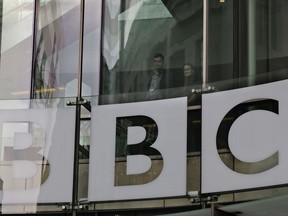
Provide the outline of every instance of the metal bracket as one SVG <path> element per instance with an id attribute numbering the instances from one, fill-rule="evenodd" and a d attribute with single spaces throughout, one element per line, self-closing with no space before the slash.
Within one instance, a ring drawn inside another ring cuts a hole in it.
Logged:
<path id="1" fill-rule="evenodd" d="M 218 200 L 219 195 L 215 194 L 209 194 L 203 195 L 199 194 L 199 191 L 190 191 L 187 193 L 187 197 L 188 196 L 191 203 L 198 203 L 198 204 L 210 202 L 217 202 Z"/>
<path id="2" fill-rule="evenodd" d="M 197 89 L 192 89 L 191 92 L 192 94 L 201 93 L 210 93 L 215 91 L 215 87 L 211 86 L 207 85 L 209 86 L 204 85 L 206 86 L 201 87 L 203 88 Z"/>
<path id="3" fill-rule="evenodd" d="M 207 196 L 202 196 L 194 197 L 190 198 L 190 202 L 193 203 L 200 203 L 198 204 L 205 202 L 205 203 L 210 202 L 216 202 L 218 201 L 218 197 L 220 196 L 217 195 L 211 195 Z"/>
<path id="4" fill-rule="evenodd" d="M 71 209 L 71 205 L 61 205 L 62 212 L 63 211 L 67 211 Z"/>
<path id="5" fill-rule="evenodd" d="M 75 106 L 80 105 L 84 106 L 87 110 L 91 112 L 91 102 L 87 100 L 81 98 L 81 99 L 74 102 L 68 101 L 66 103 L 67 106 Z"/>
<path id="6" fill-rule="evenodd" d="M 89 205 L 87 204 L 80 204 L 76 206 L 74 206 L 74 210 L 78 210 L 82 211 L 87 210 L 89 209 Z M 72 206 L 70 205 L 62 205 L 61 207 L 62 211 L 68 211 L 72 209 Z"/>

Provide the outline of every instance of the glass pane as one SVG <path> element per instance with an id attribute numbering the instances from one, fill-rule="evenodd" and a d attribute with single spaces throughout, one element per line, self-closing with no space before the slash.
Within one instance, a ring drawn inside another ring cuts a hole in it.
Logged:
<path id="1" fill-rule="evenodd" d="M 105 0 L 103 15 L 104 21 L 103 25 L 101 81 L 101 86 L 100 93 L 102 97 L 100 101 L 102 104 L 111 103 L 116 103 L 152 100 L 185 96 L 191 97 L 191 89 L 200 87 L 201 81 L 201 74 L 202 68 L 201 64 L 203 5 L 201 0 L 183 0 L 179 1 L 165 0 L 131 0 L 127 1 L 111 0 Z M 192 79 L 184 80 L 184 66 L 187 62 L 186 69 L 191 69 Z M 196 103 L 193 96 L 191 99 L 191 104 Z M 185 85 L 190 86 L 185 89 Z"/>
<path id="2" fill-rule="evenodd" d="M 1 88 L 0 97 L 2 99 L 30 98 L 31 71 L 32 53 L 33 12 L 34 10 L 34 0 L 28 0 L 22 1 L 16 0 L 2 0 L 0 3 L 0 11 L 1 15 L 0 26 L 1 31 L 0 36 L 0 46 L 1 50 L 0 67 L 0 84 Z"/>
<path id="3" fill-rule="evenodd" d="M 84 35 L 84 39 L 83 62 L 83 74 L 82 91 L 82 95 L 84 96 L 99 95 L 99 78 L 100 74 L 99 71 L 100 67 L 101 51 L 100 49 L 101 45 L 101 20 L 102 0 L 85 0 L 85 14 Z"/>
<path id="4" fill-rule="evenodd" d="M 36 98 L 67 97 L 71 96 L 72 97 L 76 96 L 77 90 L 77 83 L 79 44 L 80 16 L 80 11 L 79 7 L 80 1 L 76 0 L 68 0 L 64 1 L 58 0 L 54 0 L 50 1 L 42 1 L 38 9 L 38 13 L 36 55 L 34 77 L 34 88 L 33 97 Z"/>
<path id="5" fill-rule="evenodd" d="M 72 195 L 73 171 L 74 139 L 75 125 L 75 108 L 71 107 L 66 107 L 64 101 L 59 100 L 48 100 L 33 100 L 5 101 L 5 106 L 0 105 L 0 174 L 1 178 L 0 180 L 1 214 L 19 214 L 40 212 L 41 210 L 48 211 L 62 211 L 60 203 L 71 203 Z"/>
<path id="6" fill-rule="evenodd" d="M 288 2 L 283 0 L 247 0 L 237 1 L 233 0 L 215 1 L 210 0 L 209 5 L 209 61 L 208 82 L 218 90 L 222 90 L 256 85 L 285 79 L 288 77 L 287 70 L 288 45 L 287 36 L 287 15 L 286 10 L 288 7 Z"/>

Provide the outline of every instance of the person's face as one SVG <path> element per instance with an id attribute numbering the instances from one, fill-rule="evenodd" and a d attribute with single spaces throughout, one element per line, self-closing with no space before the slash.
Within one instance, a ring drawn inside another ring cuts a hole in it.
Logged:
<path id="1" fill-rule="evenodd" d="M 158 57 L 154 58 L 154 69 L 159 70 L 159 69 L 163 69 L 163 65 L 164 63 L 162 58 L 161 57 Z"/>
<path id="2" fill-rule="evenodd" d="M 185 65 L 184 68 L 184 76 L 187 76 L 185 77 L 192 75 L 193 71 L 190 65 Z"/>

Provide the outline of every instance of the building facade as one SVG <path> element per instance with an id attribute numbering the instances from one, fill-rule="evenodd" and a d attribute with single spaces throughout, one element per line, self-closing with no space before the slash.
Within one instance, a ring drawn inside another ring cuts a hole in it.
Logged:
<path id="1" fill-rule="evenodd" d="M 1 0 L 1 5 L 0 111 L 1 127 L 0 194 L 2 214 L 39 214 L 104 215 L 224 215 L 285 215 L 288 209 L 285 204 L 288 198 L 287 145 L 288 100 L 286 94 L 288 87 L 288 0 L 283 0 Z"/>

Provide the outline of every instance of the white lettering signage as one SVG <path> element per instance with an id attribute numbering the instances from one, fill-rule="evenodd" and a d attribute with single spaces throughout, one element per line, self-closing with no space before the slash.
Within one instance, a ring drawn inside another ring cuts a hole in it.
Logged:
<path id="1" fill-rule="evenodd" d="M 71 108 L 54 109 L 51 108 L 47 109 L 30 109 L 8 110 L 0 110 L 0 139 L 1 145 L 0 168 L 0 183 L 1 187 L 0 194 L 1 200 L 3 204 L 24 203 L 42 203 L 71 202 L 72 192 L 74 139 L 75 109 Z"/>
<path id="2" fill-rule="evenodd" d="M 288 91 L 288 81 L 280 81 L 278 82 L 222 92 L 207 94 L 203 95 L 202 102 L 202 189 L 202 193 L 208 193 L 248 189 L 285 184 L 288 184 L 288 159 L 287 155 L 288 149 L 288 137 L 287 133 L 288 117 L 288 98 L 286 94 Z M 230 160 L 224 159 L 217 150 L 217 146 L 221 146 L 221 142 L 226 142 L 236 164 L 232 164 Z M 226 123 L 231 113 L 233 114 L 229 124 Z M 226 127 L 226 133 L 222 130 Z"/>
<path id="3" fill-rule="evenodd" d="M 172 99 L 134 103 L 111 105 L 97 106 L 92 108 L 91 142 L 90 155 L 88 201 L 120 200 L 150 198 L 186 195 L 186 150 L 187 98 Z M 116 165 L 115 160 L 120 160 Z M 122 165 L 122 168 L 117 167 Z"/>

